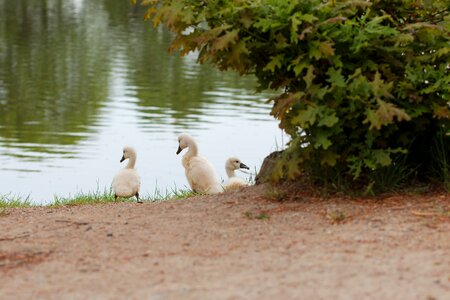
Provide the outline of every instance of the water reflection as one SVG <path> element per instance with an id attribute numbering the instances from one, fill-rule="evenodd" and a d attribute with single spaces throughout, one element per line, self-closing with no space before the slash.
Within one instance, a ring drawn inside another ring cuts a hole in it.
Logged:
<path id="1" fill-rule="evenodd" d="M 94 16 L 90 14 L 83 15 L 83 20 L 75 21 L 70 4 L 63 1 L 18 1 L 1 1 L 1 27 L 0 34 L 3 45 L 0 60 L 2 94 L 0 110 L 0 135 L 8 139 L 2 141 L 6 146 L 14 147 L 19 143 L 33 143 L 39 152 L 50 152 L 47 144 L 66 145 L 74 144 L 89 134 L 84 125 L 91 123 L 95 120 L 99 107 L 107 100 L 109 60 L 108 52 L 112 50 L 107 46 L 108 36 L 106 15 L 99 13 Z M 9 140 L 13 140 L 17 144 L 9 144 Z"/>
<path id="2" fill-rule="evenodd" d="M 138 166 L 143 178 L 143 194 L 152 192 L 157 184 L 160 188 L 186 185 L 179 157 L 175 156 L 177 134 L 188 131 L 198 139 L 203 153 L 215 164 L 219 174 L 224 177 L 223 165 L 227 156 L 238 155 L 249 165 L 258 167 L 267 153 L 274 149 L 281 137 L 275 121 L 268 116 L 269 106 L 264 102 L 268 95 L 255 95 L 253 91 L 255 83 L 252 78 L 241 78 L 234 74 L 218 72 L 210 67 L 195 64 L 195 54 L 181 58 L 176 55 L 167 55 L 167 49 L 171 36 L 163 27 L 155 29 L 142 21 L 142 12 L 129 6 L 128 2 L 101 0 L 93 1 L 71 0 L 12 1 L 0 0 L 0 165 L 0 183 L 0 194 L 11 193 L 30 196 L 37 202 L 49 202 L 54 195 L 66 196 L 81 190 L 86 191 L 109 186 L 113 174 L 122 167 L 118 162 L 123 144 L 131 144 L 138 149 Z"/>

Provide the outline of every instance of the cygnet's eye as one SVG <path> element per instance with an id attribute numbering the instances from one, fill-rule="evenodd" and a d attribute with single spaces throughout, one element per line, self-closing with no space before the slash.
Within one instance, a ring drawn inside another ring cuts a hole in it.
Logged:
<path id="1" fill-rule="evenodd" d="M 235 163 L 239 163 L 238 159 L 237 161 L 236 159 Z"/>

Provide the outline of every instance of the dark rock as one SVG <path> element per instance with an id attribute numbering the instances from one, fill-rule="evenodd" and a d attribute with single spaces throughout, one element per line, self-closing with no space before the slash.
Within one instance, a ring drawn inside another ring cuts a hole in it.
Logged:
<path id="1" fill-rule="evenodd" d="M 275 168 L 276 163 L 281 156 L 283 152 L 284 151 L 275 151 L 270 154 L 265 158 L 259 171 L 255 179 L 255 183 L 258 184 L 266 183 L 266 182 L 270 181 L 273 172 L 274 166 Z"/>

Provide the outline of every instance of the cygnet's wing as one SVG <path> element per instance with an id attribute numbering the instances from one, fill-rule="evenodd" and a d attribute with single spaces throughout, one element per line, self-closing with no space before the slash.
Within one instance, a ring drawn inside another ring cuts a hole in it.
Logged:
<path id="1" fill-rule="evenodd" d="M 228 179 L 224 185 L 224 190 L 227 191 L 240 188 L 248 185 L 248 183 L 245 179 L 238 177 L 232 177 Z"/>
<path id="2" fill-rule="evenodd" d="M 136 179 L 133 181 L 136 182 L 136 192 L 139 192 L 140 191 L 141 181 L 141 177 L 137 170 L 135 169 L 134 168 L 133 172 Z"/>
<path id="3" fill-rule="evenodd" d="M 213 167 L 211 163 L 206 159 L 199 156 L 190 158 L 189 167 L 187 171 L 188 180 L 191 182 L 191 187 L 195 190 L 199 192 L 212 192 L 209 190 L 216 190 L 220 185 Z"/>

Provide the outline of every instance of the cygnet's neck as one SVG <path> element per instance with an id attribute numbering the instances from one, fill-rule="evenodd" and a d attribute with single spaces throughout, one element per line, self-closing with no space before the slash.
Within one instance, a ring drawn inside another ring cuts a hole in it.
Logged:
<path id="1" fill-rule="evenodd" d="M 235 172 L 234 168 L 227 166 L 226 167 L 226 172 L 229 178 L 234 177 L 235 177 Z"/>
<path id="2" fill-rule="evenodd" d="M 188 151 L 185 155 L 185 157 L 189 157 L 198 156 L 198 147 L 196 143 L 193 139 L 189 139 L 187 142 L 188 148 L 189 148 Z"/>
<path id="3" fill-rule="evenodd" d="M 135 167 L 136 159 L 136 155 L 134 155 L 136 154 L 132 155 L 129 157 L 127 166 L 124 168 L 129 169 L 133 169 Z"/>

